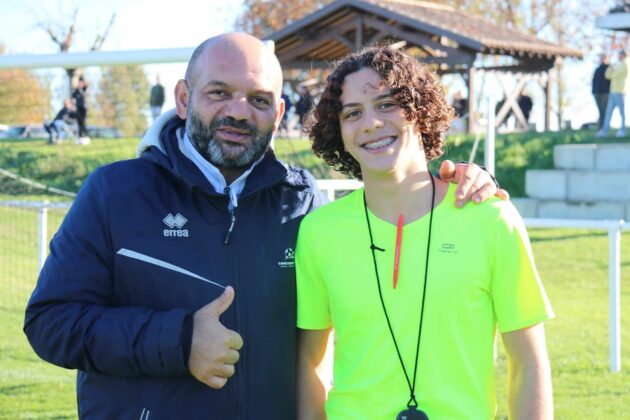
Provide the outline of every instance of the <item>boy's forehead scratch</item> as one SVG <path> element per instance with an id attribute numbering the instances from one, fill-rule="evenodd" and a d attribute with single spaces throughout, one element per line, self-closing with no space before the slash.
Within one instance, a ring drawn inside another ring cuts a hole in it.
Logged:
<path id="1" fill-rule="evenodd" d="M 365 84 L 362 89 L 362 93 L 366 94 L 369 93 L 373 93 L 379 91 L 381 87 L 379 84 L 379 86 L 375 86 L 369 82 Z"/>

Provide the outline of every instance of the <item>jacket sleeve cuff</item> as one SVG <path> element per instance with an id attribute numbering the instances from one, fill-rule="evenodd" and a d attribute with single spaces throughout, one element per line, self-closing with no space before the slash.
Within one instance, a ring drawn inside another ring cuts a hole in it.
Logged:
<path id="1" fill-rule="evenodd" d="M 180 344 L 183 350 L 183 362 L 188 369 L 188 364 L 192 345 L 192 341 L 194 322 L 193 314 L 187 314 L 184 319 L 181 331 L 180 340 Z"/>
<path id="2" fill-rule="evenodd" d="M 187 363 L 184 362 L 184 349 L 181 343 L 182 332 L 187 314 L 187 310 L 180 309 L 162 312 L 155 312 L 152 321 L 148 326 L 148 330 L 144 336 L 148 338 L 145 344 L 145 355 L 150 373 L 159 372 L 159 376 L 183 376 L 188 374 Z M 190 332 L 192 334 L 192 328 Z"/>

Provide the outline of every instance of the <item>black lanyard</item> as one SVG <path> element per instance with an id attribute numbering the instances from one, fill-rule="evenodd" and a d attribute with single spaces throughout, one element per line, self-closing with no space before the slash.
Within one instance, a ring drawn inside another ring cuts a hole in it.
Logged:
<path id="1" fill-rule="evenodd" d="M 413 383 L 410 379 L 399 349 L 391 324 L 382 293 L 376 257 L 375 250 L 384 251 L 384 249 L 376 247 L 374 243 L 367 207 L 365 192 L 363 197 L 365 214 L 370 240 L 370 249 L 372 254 L 378 289 L 380 299 L 387 323 L 397 354 L 410 391 L 410 398 L 407 404 L 408 409 L 416 409 L 418 405 L 415 394 L 415 388 L 421 336 L 423 320 L 428 273 L 429 263 L 429 254 L 432 228 L 433 212 L 435 201 L 435 183 L 432 175 L 429 173 L 432 189 L 432 195 L 427 243 L 424 282 L 422 294 L 422 299 L 416 351 L 413 378 Z"/>

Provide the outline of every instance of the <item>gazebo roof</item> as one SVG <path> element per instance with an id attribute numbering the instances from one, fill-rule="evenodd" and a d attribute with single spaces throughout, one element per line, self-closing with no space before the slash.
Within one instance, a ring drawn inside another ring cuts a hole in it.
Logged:
<path id="1" fill-rule="evenodd" d="M 403 40 L 428 52 L 428 56 L 433 56 L 448 64 L 472 64 L 476 53 L 506 55 L 531 62 L 539 59 L 548 63 L 558 57 L 582 58 L 582 52 L 544 41 L 534 36 L 520 33 L 457 10 L 451 7 L 423 1 L 395 0 L 338 0 L 272 34 L 266 38 L 275 41 L 276 53 L 283 64 L 314 62 L 323 62 L 342 57 L 366 43 L 382 40 L 388 37 Z M 367 28 L 361 36 L 354 34 L 359 26 Z"/>
<path id="2" fill-rule="evenodd" d="M 623 31 L 630 32 L 630 5 L 625 1 L 624 4 L 611 8 L 607 15 L 601 16 L 596 19 L 596 27 L 604 29 Z"/>

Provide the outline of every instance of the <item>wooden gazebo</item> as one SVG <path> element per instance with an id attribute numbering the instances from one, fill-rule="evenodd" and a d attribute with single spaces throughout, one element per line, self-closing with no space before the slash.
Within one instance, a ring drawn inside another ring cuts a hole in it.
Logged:
<path id="1" fill-rule="evenodd" d="M 611 8 L 608 14 L 601 16 L 596 19 L 596 27 L 603 29 L 618 31 L 630 32 L 630 4 L 626 1 L 624 4 Z"/>
<path id="2" fill-rule="evenodd" d="M 475 126 L 475 75 L 481 72 L 497 72 L 505 95 L 505 101 L 497 114 L 496 125 L 500 125 L 512 111 L 517 119 L 517 125 L 526 128 L 527 123 L 517 104 L 518 95 L 528 80 L 538 80 L 546 93 L 545 129 L 548 129 L 551 114 L 549 80 L 549 71 L 554 67 L 556 59 L 565 57 L 582 58 L 581 52 L 541 40 L 534 36 L 519 33 L 457 10 L 451 7 L 423 1 L 397 0 L 338 0 L 270 35 L 266 39 L 274 41 L 276 54 L 285 69 L 329 68 L 331 62 L 367 45 L 379 42 L 391 42 L 417 56 L 425 62 L 434 63 L 439 74 L 458 73 L 464 77 L 468 87 L 468 127 L 471 131 Z M 499 56 L 501 65 L 483 66 L 478 64 L 484 56 Z M 511 73 L 516 77 L 517 83 L 515 89 L 509 90 L 505 73 Z"/>

